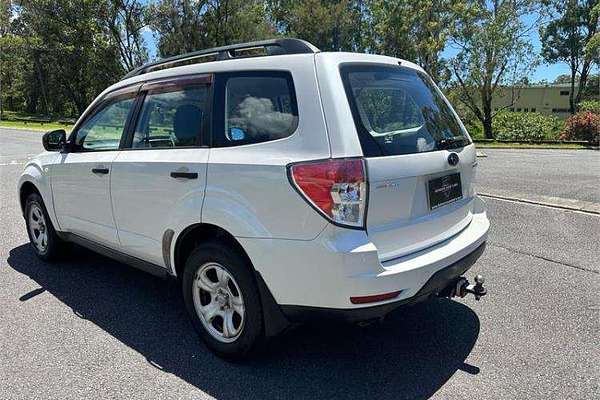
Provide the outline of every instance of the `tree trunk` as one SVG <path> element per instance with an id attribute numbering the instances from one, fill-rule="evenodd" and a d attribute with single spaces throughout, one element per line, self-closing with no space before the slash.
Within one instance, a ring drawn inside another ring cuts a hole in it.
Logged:
<path id="1" fill-rule="evenodd" d="M 494 134 L 492 128 L 492 122 L 491 118 L 489 119 L 484 118 L 484 121 L 482 121 L 483 129 L 485 138 L 488 139 L 495 139 Z"/>
<path id="2" fill-rule="evenodd" d="M 490 92 L 484 91 L 482 98 L 482 106 L 483 110 L 481 121 L 483 126 L 485 138 L 488 139 L 494 139 L 494 133 L 492 127 L 492 96 Z"/>
<path id="3" fill-rule="evenodd" d="M 574 93 L 575 87 L 576 71 L 577 70 L 572 68 L 571 71 L 570 91 L 569 92 L 569 110 L 571 114 L 575 114 L 575 95 Z"/>
<path id="4" fill-rule="evenodd" d="M 580 76 L 576 95 L 574 98 L 574 105 L 577 106 L 581 100 L 584 91 L 586 86 L 591 66 L 591 61 L 584 61 Z"/>

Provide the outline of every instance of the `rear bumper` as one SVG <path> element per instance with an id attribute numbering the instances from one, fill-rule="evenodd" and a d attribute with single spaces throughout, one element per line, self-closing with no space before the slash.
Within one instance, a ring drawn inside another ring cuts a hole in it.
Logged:
<path id="1" fill-rule="evenodd" d="M 342 309 L 315 307 L 288 305 L 281 306 L 281 311 L 290 322 L 309 322 L 317 320 L 323 320 L 345 322 L 351 323 L 376 319 L 380 318 L 400 307 L 425 301 L 435 296 L 451 285 L 454 285 L 463 274 L 474 264 L 484 251 L 486 246 L 486 242 L 484 242 L 471 253 L 460 260 L 434 273 L 420 290 L 412 297 L 401 300 L 375 306 L 349 309 Z"/>
<path id="2" fill-rule="evenodd" d="M 238 238 L 276 303 L 291 316 L 298 310 L 307 309 L 319 312 L 319 309 L 332 309 L 336 314 L 340 310 L 355 315 L 359 315 L 358 319 L 366 319 L 361 314 L 370 314 L 369 309 L 379 309 L 384 314 L 399 305 L 412 302 L 434 290 L 438 271 L 447 270 L 450 275 L 466 265 L 470 267 L 469 260 L 475 261 L 477 257 L 468 257 L 480 250 L 487 239 L 489 224 L 483 202 L 476 197 L 471 221 L 463 230 L 442 242 L 418 252 L 380 263 L 377 247 L 370 241 L 366 232 L 341 228 L 330 225 L 315 239 L 306 241 L 296 240 Z M 376 303 L 354 304 L 350 301 L 351 297 L 369 296 L 399 291 L 398 297 Z"/>

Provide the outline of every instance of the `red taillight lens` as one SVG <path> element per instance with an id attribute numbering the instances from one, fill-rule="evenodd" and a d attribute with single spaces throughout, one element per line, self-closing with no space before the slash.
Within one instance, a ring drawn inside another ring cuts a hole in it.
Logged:
<path id="1" fill-rule="evenodd" d="M 366 181 L 363 159 L 332 159 L 324 161 L 293 164 L 290 168 L 290 175 L 293 182 L 306 199 L 325 215 L 336 223 L 358 227 L 363 227 L 366 202 Z"/>

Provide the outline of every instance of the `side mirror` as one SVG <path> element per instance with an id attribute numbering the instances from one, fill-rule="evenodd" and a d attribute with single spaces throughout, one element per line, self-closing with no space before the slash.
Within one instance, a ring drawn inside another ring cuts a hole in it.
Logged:
<path id="1" fill-rule="evenodd" d="M 44 149 L 47 151 L 59 151 L 63 149 L 66 142 L 66 134 L 65 130 L 61 129 L 59 130 L 50 131 L 44 134 L 42 140 Z"/>
<path id="2" fill-rule="evenodd" d="M 233 141 L 237 141 L 246 139 L 246 134 L 244 130 L 241 128 L 237 127 L 233 127 L 229 129 L 229 139 Z"/>

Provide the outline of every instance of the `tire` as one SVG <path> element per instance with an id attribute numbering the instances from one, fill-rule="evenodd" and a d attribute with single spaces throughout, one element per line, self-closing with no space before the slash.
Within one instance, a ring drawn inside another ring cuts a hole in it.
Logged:
<path id="1" fill-rule="evenodd" d="M 25 218 L 27 230 L 31 245 L 36 255 L 41 259 L 45 261 L 54 261 L 60 256 L 65 244 L 58 236 L 52 224 L 41 196 L 36 193 L 32 193 L 27 197 L 25 205 Z"/>
<path id="2" fill-rule="evenodd" d="M 217 241 L 209 241 L 198 245 L 192 252 L 186 261 L 182 281 L 182 285 L 184 301 L 194 327 L 208 347 L 219 356 L 229 359 L 243 359 L 256 352 L 264 341 L 264 328 L 260 296 L 253 272 L 253 267 L 247 259 L 232 247 Z"/>

